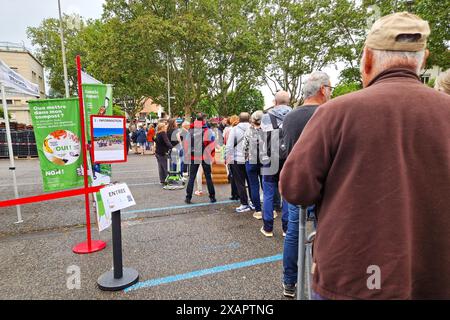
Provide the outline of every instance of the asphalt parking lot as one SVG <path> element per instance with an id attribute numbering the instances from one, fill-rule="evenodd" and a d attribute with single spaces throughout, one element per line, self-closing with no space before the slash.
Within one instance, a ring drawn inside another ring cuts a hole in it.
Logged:
<path id="1" fill-rule="evenodd" d="M 114 292 L 105 292 L 98 289 L 96 282 L 98 277 L 112 267 L 111 229 L 98 233 L 95 224 L 95 217 L 92 217 L 92 238 L 107 241 L 106 250 L 87 255 L 77 255 L 72 252 L 72 247 L 86 239 L 84 197 L 76 197 L 22 206 L 23 223 L 16 225 L 16 207 L 0 208 L 0 299 L 220 299 L 238 300 L 242 299 L 263 300 L 284 299 L 282 292 L 282 253 L 283 241 L 280 218 L 275 219 L 274 238 L 265 238 L 259 231 L 262 222 L 254 219 L 251 212 L 236 215 L 234 209 L 238 204 L 229 200 L 229 185 L 216 186 L 218 203 L 210 204 L 207 196 L 193 198 L 194 205 L 188 206 L 183 202 L 185 190 L 170 191 L 162 189 L 158 182 L 155 156 L 130 154 L 129 161 L 124 164 L 113 164 L 113 181 L 127 182 L 138 205 L 124 210 L 122 214 L 122 230 L 124 266 L 135 268 L 139 272 L 140 282 L 129 290 Z M 20 196 L 29 196 L 43 193 L 38 159 L 16 161 Z M 1 159 L 0 164 L 0 201 L 13 198 L 12 179 L 8 170 L 9 161 Z M 80 271 L 80 288 L 70 288 L 67 284 L 74 266 Z"/>

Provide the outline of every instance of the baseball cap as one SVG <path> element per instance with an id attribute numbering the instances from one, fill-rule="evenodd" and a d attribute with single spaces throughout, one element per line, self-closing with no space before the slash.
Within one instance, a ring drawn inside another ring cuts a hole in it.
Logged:
<path id="1" fill-rule="evenodd" d="M 428 22 L 413 14 L 406 12 L 401 12 L 399 13 L 394 13 L 381 18 L 374 23 L 366 39 L 366 46 L 372 49 L 380 50 L 397 51 L 416 52 L 426 49 L 427 39 L 430 34 L 430 28 Z M 415 36 L 412 41 L 402 41 L 404 35 L 410 35 Z"/>

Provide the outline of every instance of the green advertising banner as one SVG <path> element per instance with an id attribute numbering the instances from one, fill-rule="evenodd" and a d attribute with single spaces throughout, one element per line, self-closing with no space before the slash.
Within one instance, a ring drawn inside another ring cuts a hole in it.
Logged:
<path id="1" fill-rule="evenodd" d="M 78 102 L 77 98 L 70 99 L 30 100 L 29 104 L 40 163 L 44 191 L 55 191 L 83 186 L 81 143 L 81 137 L 80 120 Z"/>
<path id="2" fill-rule="evenodd" d="M 90 116 L 93 115 L 112 115 L 112 85 L 96 84 L 83 84 L 83 91 L 86 119 L 86 126 L 87 130 L 86 134 L 88 143 L 90 144 L 92 139 L 91 139 Z M 112 172 L 110 164 L 93 164 L 90 155 L 88 154 L 89 171 L 90 175 L 90 185 L 95 186 L 109 184 L 111 181 Z M 111 218 L 105 209 L 100 192 L 94 194 L 94 198 L 96 205 L 97 218 L 99 231 L 106 229 L 111 223 Z"/>
<path id="3" fill-rule="evenodd" d="M 84 105 L 85 105 L 86 120 L 87 140 L 90 141 L 90 136 L 91 132 L 90 127 L 90 115 L 113 115 L 112 98 L 112 85 L 96 84 L 83 84 Z"/>

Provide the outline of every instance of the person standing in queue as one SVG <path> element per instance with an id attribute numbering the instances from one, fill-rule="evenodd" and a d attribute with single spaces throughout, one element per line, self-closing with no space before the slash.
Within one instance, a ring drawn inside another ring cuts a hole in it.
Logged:
<path id="1" fill-rule="evenodd" d="M 155 145 L 156 149 L 155 154 L 157 159 L 159 176 L 160 181 L 161 185 L 164 185 L 168 174 L 168 155 L 172 149 L 172 145 L 167 135 L 167 125 L 164 123 L 159 123 L 157 127 L 157 131 L 155 141 Z"/>

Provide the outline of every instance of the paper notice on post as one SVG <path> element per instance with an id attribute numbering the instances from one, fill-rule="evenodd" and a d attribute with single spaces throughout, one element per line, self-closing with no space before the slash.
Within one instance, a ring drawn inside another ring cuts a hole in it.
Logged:
<path id="1" fill-rule="evenodd" d="M 105 206 L 105 210 L 110 213 L 130 207 L 136 204 L 134 199 L 126 183 L 121 183 L 119 184 L 115 184 L 109 185 L 101 189 L 100 192 Z"/>

